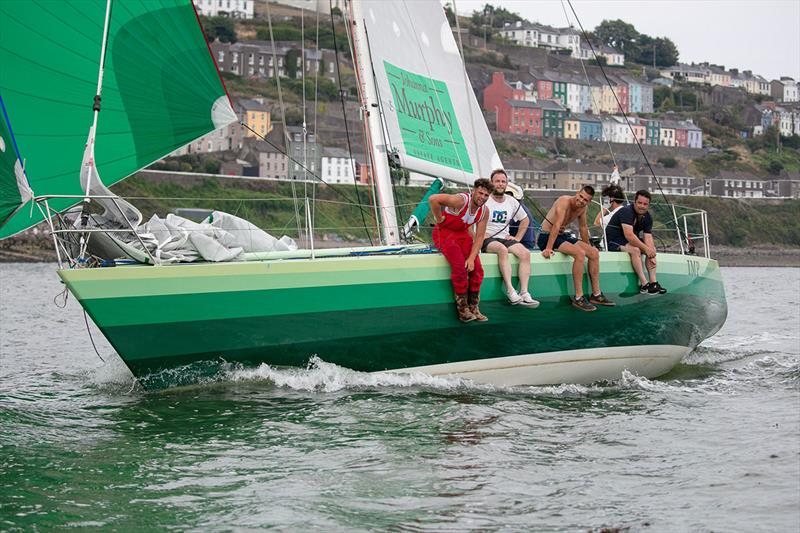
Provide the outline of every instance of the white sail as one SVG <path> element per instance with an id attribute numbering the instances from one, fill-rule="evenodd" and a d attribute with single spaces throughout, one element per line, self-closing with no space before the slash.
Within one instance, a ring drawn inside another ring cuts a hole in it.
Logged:
<path id="1" fill-rule="evenodd" d="M 489 177 L 492 169 L 503 168 L 466 73 L 456 42 L 439 1 L 401 0 L 390 2 L 383 0 L 361 0 L 369 43 L 370 58 L 375 75 L 386 128 L 386 149 L 398 153 L 401 166 L 410 170 L 470 185 L 478 177 Z"/>

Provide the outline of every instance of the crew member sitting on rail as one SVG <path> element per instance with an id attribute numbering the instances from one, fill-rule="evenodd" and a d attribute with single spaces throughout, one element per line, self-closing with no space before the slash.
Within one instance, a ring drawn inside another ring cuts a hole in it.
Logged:
<path id="1" fill-rule="evenodd" d="M 595 305 L 614 306 L 615 303 L 606 298 L 600 289 L 599 276 L 599 252 L 590 243 L 587 219 L 587 207 L 593 198 L 594 190 L 590 185 L 586 185 L 573 196 L 563 195 L 556 200 L 545 217 L 538 240 L 538 245 L 547 260 L 554 255 L 554 251 L 565 253 L 573 258 L 572 270 L 575 295 L 571 302 L 574 307 L 583 311 L 596 311 Z M 588 259 L 588 271 L 593 294 L 587 299 L 583 293 L 584 259 Z M 576 239 L 562 230 L 577 218 L 579 222 L 581 241 Z"/>
<path id="2" fill-rule="evenodd" d="M 648 211 L 651 198 L 650 193 L 646 190 L 640 190 L 636 192 L 633 204 L 628 205 L 617 211 L 611 218 L 606 229 L 609 251 L 620 251 L 629 253 L 633 268 L 639 280 L 640 287 L 639 292 L 652 295 L 663 294 L 667 292 L 656 280 L 656 251 L 652 234 L 652 217 Z M 644 275 L 641 257 L 643 253 L 646 257 L 645 263 L 649 276 L 649 283 Z"/>
<path id="3" fill-rule="evenodd" d="M 479 309 L 479 293 L 483 275 L 479 254 L 480 248 L 484 240 L 488 218 L 485 204 L 494 189 L 491 182 L 483 177 L 474 181 L 472 193 L 446 194 L 434 194 L 428 200 L 436 225 L 433 231 L 433 242 L 446 258 L 451 268 L 451 279 L 454 290 L 456 307 L 459 320 L 464 322 L 489 320 Z"/>
<path id="4" fill-rule="evenodd" d="M 619 185 L 613 184 L 606 187 L 602 190 L 602 196 L 609 198 L 609 208 L 601 207 L 594 221 L 594 226 L 602 226 L 605 241 L 605 234 L 612 216 L 620 209 L 624 206 L 626 200 L 624 192 Z M 600 245 L 602 249 L 603 241 L 601 241 Z"/>
<path id="5" fill-rule="evenodd" d="M 519 305 L 531 307 L 537 307 L 540 303 L 533 299 L 528 291 L 528 285 L 531 268 L 530 251 L 520 242 L 528 227 L 529 220 L 519 201 L 506 194 L 508 179 L 504 170 L 499 169 L 492 172 L 491 180 L 494 190 L 486 204 L 488 211 L 487 238 L 483 241 L 482 252 L 490 252 L 498 255 L 498 264 L 509 302 L 513 305 Z M 512 283 L 512 269 L 509 259 L 509 253 L 519 258 L 518 274 L 520 285 L 519 294 L 515 289 Z M 514 235 L 510 234 L 510 225 L 511 221 L 518 221 L 519 225 Z"/>

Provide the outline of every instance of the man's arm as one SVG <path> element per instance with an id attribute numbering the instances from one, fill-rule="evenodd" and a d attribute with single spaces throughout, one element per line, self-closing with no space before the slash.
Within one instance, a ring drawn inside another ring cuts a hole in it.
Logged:
<path id="1" fill-rule="evenodd" d="M 456 194 L 456 195 L 441 193 L 432 195 L 431 195 L 428 200 L 431 212 L 433 215 L 435 223 L 441 223 L 444 219 L 442 212 L 442 207 L 449 207 L 453 209 L 461 209 L 464 205 L 464 196 Z"/>
<path id="2" fill-rule="evenodd" d="M 656 250 L 652 234 L 648 232 L 644 233 L 644 242 L 651 250 L 653 255 L 646 253 L 648 258 L 652 258 L 656 256 Z"/>
<path id="3" fill-rule="evenodd" d="M 641 240 L 633 231 L 633 226 L 628 224 L 623 223 L 622 226 L 623 233 L 628 243 L 638 248 L 649 257 L 655 256 L 655 249 L 652 245 L 652 235 L 648 233 L 645 233 L 645 242 L 649 238 L 651 244 L 649 245 Z"/>
<path id="4" fill-rule="evenodd" d="M 581 236 L 581 240 L 586 243 L 590 245 L 590 237 L 588 227 L 587 208 L 584 208 L 581 212 L 579 216 L 579 231 Z"/>
<path id="5" fill-rule="evenodd" d="M 484 215 L 480 221 L 475 224 L 475 236 L 473 240 L 473 245 L 470 253 L 465 263 L 465 266 L 468 272 L 472 272 L 474 269 L 474 263 L 485 238 L 486 229 L 488 221 L 488 210 L 484 210 Z"/>
<path id="6" fill-rule="evenodd" d="M 529 225 L 529 219 L 527 215 L 520 221 L 518 229 L 516 233 L 512 238 L 517 241 L 521 241 Z"/>
<path id="7" fill-rule="evenodd" d="M 565 213 L 564 203 L 560 199 L 555 202 L 553 217 L 555 220 L 551 221 L 551 228 L 546 246 L 542 253 L 545 258 L 550 258 L 553 254 L 553 246 L 557 237 L 560 232 Z"/>
<path id="8" fill-rule="evenodd" d="M 600 211 L 599 211 L 594 220 L 593 225 L 596 226 L 601 226 L 601 221 L 603 216 L 607 214 L 608 214 L 609 210 L 604 207 L 601 207 Z"/>

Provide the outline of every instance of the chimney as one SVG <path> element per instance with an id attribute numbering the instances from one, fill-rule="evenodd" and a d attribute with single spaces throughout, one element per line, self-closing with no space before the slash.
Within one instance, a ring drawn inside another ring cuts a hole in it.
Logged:
<path id="1" fill-rule="evenodd" d="M 522 26 L 522 21 L 516 21 L 516 26 L 517 28 L 521 28 Z"/>

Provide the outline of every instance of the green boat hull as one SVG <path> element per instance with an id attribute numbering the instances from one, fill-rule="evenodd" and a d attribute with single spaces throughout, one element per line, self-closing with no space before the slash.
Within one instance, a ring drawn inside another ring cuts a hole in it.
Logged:
<path id="1" fill-rule="evenodd" d="M 490 318 L 489 322 L 461 324 L 455 316 L 447 262 L 438 254 L 346 257 L 188 265 L 130 266 L 60 271 L 61 277 L 133 373 L 140 378 L 204 360 L 305 367 L 312 356 L 355 370 L 369 372 L 389 370 L 461 374 L 481 381 L 534 384 L 572 379 L 583 381 L 606 379 L 626 367 L 653 377 L 671 368 L 682 356 L 721 328 L 728 310 L 717 261 L 671 254 L 659 255 L 659 282 L 670 291 L 660 296 L 641 295 L 626 253 L 601 253 L 601 287 L 618 305 L 587 313 L 572 308 L 568 302 L 572 291 L 571 260 L 562 256 L 546 261 L 536 253 L 532 260 L 531 292 L 542 303 L 536 310 L 507 304 L 494 255 L 482 255 L 486 275 L 481 291 L 481 311 Z M 573 372 L 553 372 L 551 366 L 570 362 Z M 592 369 L 597 358 L 604 359 L 602 368 Z M 501 375 L 483 372 L 502 368 Z"/>

